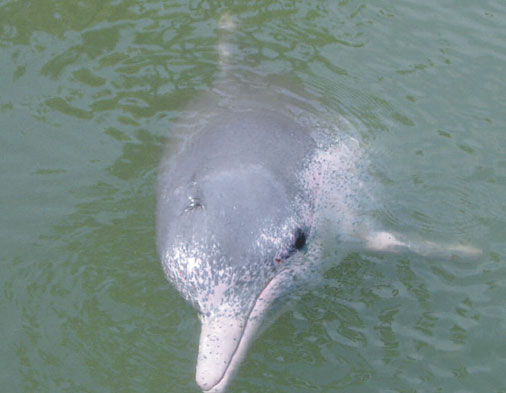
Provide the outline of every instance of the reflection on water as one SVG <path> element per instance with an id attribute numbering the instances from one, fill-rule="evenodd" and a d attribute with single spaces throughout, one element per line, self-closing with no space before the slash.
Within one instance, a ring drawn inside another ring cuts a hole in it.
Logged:
<path id="1" fill-rule="evenodd" d="M 388 228 L 443 241 L 459 241 L 480 246 L 486 251 L 478 261 L 468 261 L 353 254 L 327 272 L 320 286 L 305 294 L 292 311 L 286 313 L 256 342 L 230 391 L 259 392 L 457 391 L 492 392 L 506 390 L 503 373 L 506 362 L 504 299 L 506 295 L 505 245 L 506 175 L 504 120 L 504 6 L 494 1 L 471 4 L 338 2 L 262 2 L 220 5 L 205 1 L 161 3 L 132 0 L 63 2 L 6 0 L 0 3 L 0 119 L 2 238 L 0 273 L 0 335 L 4 349 L 0 357 L 0 382 L 6 392 L 67 391 L 197 392 L 194 370 L 199 326 L 195 314 L 165 281 L 154 250 L 154 209 L 156 169 L 172 124 L 188 101 L 209 88 L 219 73 L 217 19 L 227 9 L 240 17 L 237 63 L 245 70 L 278 81 L 309 100 L 325 121 L 342 115 L 353 124 L 370 156 L 372 176 L 384 187 L 383 203 L 375 218 Z"/>

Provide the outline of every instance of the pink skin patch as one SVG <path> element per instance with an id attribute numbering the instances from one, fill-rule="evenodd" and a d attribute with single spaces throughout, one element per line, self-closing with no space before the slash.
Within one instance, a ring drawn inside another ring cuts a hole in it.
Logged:
<path id="1" fill-rule="evenodd" d="M 227 316 L 202 320 L 202 328 L 196 374 L 197 383 L 205 393 L 224 393 L 227 387 L 245 356 L 248 349 L 259 330 L 265 315 L 274 301 L 278 298 L 284 287 L 293 281 L 294 271 L 285 268 L 279 272 L 264 288 L 256 300 L 251 311 L 244 319 Z M 229 340 L 232 336 L 236 340 Z"/>

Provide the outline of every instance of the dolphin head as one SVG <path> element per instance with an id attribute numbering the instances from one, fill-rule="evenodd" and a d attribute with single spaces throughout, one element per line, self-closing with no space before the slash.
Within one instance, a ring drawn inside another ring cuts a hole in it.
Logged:
<path id="1" fill-rule="evenodd" d="M 302 199 L 295 197 L 293 189 L 289 188 L 272 173 L 261 165 L 248 165 L 207 171 L 196 179 L 168 189 L 162 193 L 163 218 L 159 219 L 158 244 L 164 271 L 169 279 L 183 296 L 198 310 L 202 326 L 196 374 L 196 380 L 203 391 L 222 392 L 237 369 L 249 345 L 257 334 L 263 319 L 272 307 L 272 303 L 284 293 L 293 280 L 292 268 L 295 261 L 301 261 L 310 226 Z"/>

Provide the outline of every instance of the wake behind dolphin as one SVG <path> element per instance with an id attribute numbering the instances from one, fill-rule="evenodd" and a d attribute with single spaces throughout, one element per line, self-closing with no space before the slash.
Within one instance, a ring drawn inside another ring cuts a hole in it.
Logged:
<path id="1" fill-rule="evenodd" d="M 304 279 L 323 264 L 322 252 L 329 242 L 345 256 L 352 248 L 394 252 L 407 249 L 423 254 L 451 253 L 470 254 L 478 250 L 461 246 L 445 247 L 438 244 L 421 241 L 414 242 L 388 232 L 375 230 L 366 212 L 375 205 L 374 188 L 368 183 L 363 163 L 364 159 L 359 142 L 335 126 L 329 126 L 313 117 L 303 99 L 261 82 L 247 83 L 229 76 L 189 107 L 172 131 L 172 136 L 180 141 L 171 144 L 160 166 L 157 208 L 157 246 L 165 274 L 178 290 L 197 310 L 202 324 L 196 373 L 196 381 L 204 392 L 224 392 L 261 327 L 285 296 L 304 283 Z"/>

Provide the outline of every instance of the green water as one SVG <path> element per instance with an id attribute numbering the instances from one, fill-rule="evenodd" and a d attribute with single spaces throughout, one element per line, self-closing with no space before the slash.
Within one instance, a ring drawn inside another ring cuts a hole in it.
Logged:
<path id="1" fill-rule="evenodd" d="M 388 228 L 442 241 L 457 241 L 481 247 L 484 255 L 473 261 L 354 254 L 326 273 L 321 286 L 303 297 L 295 307 L 275 322 L 252 348 L 229 392 L 445 392 L 506 392 L 506 75 L 506 3 L 499 1 L 329 1 L 171 2 L 127 0 L 108 1 L 4 0 L 0 2 L 0 391 L 8 393 L 59 392 L 199 392 L 194 377 L 199 328 L 196 314 L 164 279 L 155 250 L 154 218 L 156 169 L 172 125 L 188 101 L 210 87 L 218 74 L 217 21 L 226 10 L 240 17 L 240 38 L 246 48 L 239 62 L 263 75 L 286 80 L 299 93 L 307 93 L 328 115 L 345 116 L 359 129 L 373 162 L 372 172 L 384 189 L 384 207 L 376 219 Z"/>

